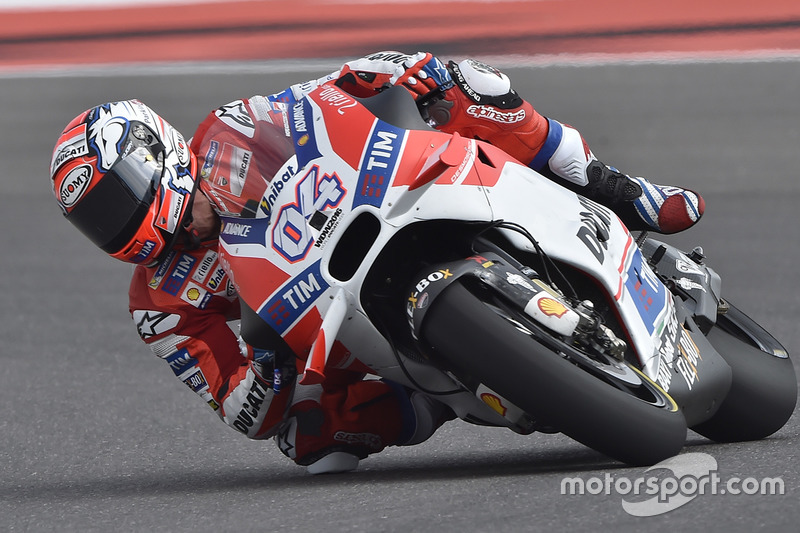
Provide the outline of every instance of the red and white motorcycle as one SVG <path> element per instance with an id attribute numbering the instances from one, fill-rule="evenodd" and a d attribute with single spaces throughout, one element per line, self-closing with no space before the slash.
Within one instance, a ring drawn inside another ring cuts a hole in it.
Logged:
<path id="1" fill-rule="evenodd" d="M 794 410 L 798 385 L 789 356 L 778 341 L 721 296 L 719 275 L 705 264 L 700 248 L 688 254 L 642 235 L 636 240 L 613 212 L 546 179 L 489 144 L 431 130 L 420 118 L 415 104 L 402 89 L 391 89 L 364 101 L 326 85 L 287 110 L 296 157 L 268 187 L 251 217 L 223 217 L 220 253 L 242 300 L 242 336 L 251 344 L 271 349 L 278 341 L 306 361 L 303 384 L 323 381 L 327 368 L 358 365 L 372 373 L 426 393 L 451 407 L 461 419 L 478 424 L 506 427 L 520 433 L 561 432 L 594 449 L 629 464 L 653 464 L 680 452 L 688 427 L 718 442 L 764 438 L 781 428 Z"/>

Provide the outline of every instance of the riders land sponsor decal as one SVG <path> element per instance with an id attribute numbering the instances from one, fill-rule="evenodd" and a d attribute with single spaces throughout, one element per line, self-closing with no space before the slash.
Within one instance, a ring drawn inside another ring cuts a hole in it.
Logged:
<path id="1" fill-rule="evenodd" d="M 579 202 L 583 209 L 580 211 L 581 225 L 576 236 L 587 248 L 601 265 L 605 260 L 605 255 L 608 249 L 608 244 L 607 240 L 611 223 L 611 216 L 610 211 L 598 204 L 586 198 L 579 196 Z"/>
<path id="2" fill-rule="evenodd" d="M 414 314 L 416 310 L 424 309 L 428 304 L 431 297 L 428 290 L 432 283 L 448 279 L 454 275 L 449 268 L 438 270 L 429 274 L 424 278 L 419 280 L 407 300 L 406 307 L 407 320 L 411 328 L 412 334 L 416 339 Z"/>
<path id="3" fill-rule="evenodd" d="M 320 261 L 316 261 L 302 272 L 287 281 L 274 294 L 258 311 L 258 315 L 279 334 L 285 333 L 288 328 L 310 308 L 315 304 L 316 300 L 330 287 L 320 273 Z"/>
<path id="4" fill-rule="evenodd" d="M 50 167 L 50 175 L 53 176 L 58 168 L 64 163 L 75 158 L 85 156 L 89 154 L 86 132 L 86 124 L 82 123 L 65 134 L 66 139 L 54 149 Z"/>
<path id="5" fill-rule="evenodd" d="M 215 115 L 224 123 L 239 132 L 252 139 L 255 133 L 255 125 L 252 118 L 246 109 L 244 101 L 240 100 L 236 100 L 219 108 L 215 111 Z"/>
<path id="6" fill-rule="evenodd" d="M 202 159 L 202 164 L 200 174 L 203 179 L 207 179 L 210 175 L 216 161 L 216 158 L 219 152 L 219 142 L 212 140 L 209 145 L 209 147 Z"/>
<path id="7" fill-rule="evenodd" d="M 216 403 L 208 393 L 209 385 L 202 371 L 198 366 L 198 362 L 186 349 L 182 349 L 165 358 L 174 374 L 192 390 L 196 393 L 200 395 L 208 402 L 210 406 L 216 410 Z"/>
<path id="8" fill-rule="evenodd" d="M 253 96 L 249 101 L 249 106 L 252 112 L 252 116 L 258 121 L 262 121 L 274 124 L 271 114 L 273 107 L 267 98 L 263 96 Z"/>
<path id="9" fill-rule="evenodd" d="M 132 314 L 133 319 L 140 337 L 144 340 L 163 334 L 175 328 L 180 321 L 180 315 L 150 310 L 134 310 Z"/>
<path id="10" fill-rule="evenodd" d="M 325 225 L 322 229 L 319 236 L 316 240 L 314 246 L 319 248 L 322 247 L 325 241 L 335 230 L 339 224 L 343 211 L 341 208 L 337 208 L 330 216 Z"/>
<path id="11" fill-rule="evenodd" d="M 141 250 L 131 259 L 131 263 L 138 264 L 144 262 L 152 253 L 155 249 L 156 243 L 147 239 L 142 246 Z"/>
<path id="12" fill-rule="evenodd" d="M 701 359 L 698 348 L 685 328 L 682 328 L 681 335 L 678 347 L 681 357 L 677 358 L 675 362 L 675 369 L 685 380 L 690 391 L 698 377 L 698 373 L 697 368 Z"/>
<path id="13" fill-rule="evenodd" d="M 289 180 L 294 177 L 297 171 L 297 166 L 296 159 L 292 156 L 278 171 L 270 182 L 269 187 L 260 202 L 260 209 L 264 215 L 269 216 L 279 194 L 284 188 Z"/>
<path id="14" fill-rule="evenodd" d="M 170 189 L 164 189 L 165 201 L 162 206 L 154 225 L 159 228 L 171 234 L 175 232 L 183 212 L 183 206 L 189 194 L 189 191 L 180 192 L 176 192 L 170 181 Z"/>
<path id="15" fill-rule="evenodd" d="M 230 165 L 230 190 L 235 196 L 240 197 L 247 177 L 252 159 L 252 152 L 236 146 L 232 146 L 232 155 Z"/>
<path id="16" fill-rule="evenodd" d="M 376 62 L 372 64 L 367 65 L 375 69 L 382 69 L 383 73 L 390 74 L 394 73 L 394 68 L 388 68 L 382 65 L 381 62 L 398 65 L 402 64 L 406 61 L 412 59 L 412 56 L 394 51 L 381 51 L 366 56 L 361 60 L 357 60 L 353 63 L 359 63 L 365 60 L 368 62 Z"/>
<path id="17" fill-rule="evenodd" d="M 161 288 L 165 292 L 174 296 L 177 296 L 187 279 L 193 268 L 197 260 L 195 257 L 187 254 L 181 254 L 175 262 L 173 267 L 170 273 L 164 281 Z"/>
<path id="18" fill-rule="evenodd" d="M 474 165 L 477 153 L 477 145 L 475 140 L 467 140 L 464 146 L 465 156 L 453 173 L 453 174 L 448 177 L 446 173 L 435 182 L 438 184 L 450 184 L 465 183 Z M 452 139 L 451 145 L 456 140 Z"/>
<path id="19" fill-rule="evenodd" d="M 208 280 L 206 284 L 210 289 L 216 292 L 221 288 L 224 280 L 225 280 L 226 274 L 225 270 L 221 266 L 214 271 L 214 272 Z"/>
<path id="20" fill-rule="evenodd" d="M 59 187 L 59 199 L 62 206 L 66 211 L 78 202 L 86 191 L 92 179 L 93 173 L 93 168 L 89 165 L 80 165 L 69 172 L 62 181 Z"/>
<path id="21" fill-rule="evenodd" d="M 148 287 L 153 290 L 157 289 L 161 283 L 175 256 L 176 252 L 174 250 L 169 252 L 167 256 L 160 264 L 154 275 L 148 283 Z"/>
<path id="22" fill-rule="evenodd" d="M 677 286 L 687 291 L 696 290 L 700 290 L 706 292 L 705 287 L 701 284 L 684 277 L 685 278 L 675 279 L 674 281 Z"/>
<path id="23" fill-rule="evenodd" d="M 656 383 L 662 387 L 665 391 L 669 392 L 673 375 L 671 366 L 674 362 L 679 330 L 679 325 L 676 316 L 672 314 L 666 324 L 666 326 L 660 336 L 658 349 L 659 365 L 656 378 Z"/>
<path id="24" fill-rule="evenodd" d="M 702 357 L 689 332 L 679 324 L 673 314 L 660 338 L 660 344 L 658 349 L 659 363 L 656 379 L 656 383 L 669 393 L 672 384 L 672 380 L 675 375 L 681 375 L 689 391 L 699 379 L 698 370 Z"/>
<path id="25" fill-rule="evenodd" d="M 642 319 L 644 325 L 650 334 L 654 332 L 659 320 L 670 307 L 668 300 L 666 288 L 644 261 L 640 251 L 637 246 L 633 251 L 630 265 L 625 275 L 625 285 Z"/>
<path id="26" fill-rule="evenodd" d="M 378 120 L 375 124 L 359 167 L 360 171 L 358 183 L 353 202 L 353 208 L 365 204 L 380 207 L 391 180 L 394 176 L 401 151 L 407 136 L 407 131 Z"/>
<path id="27" fill-rule="evenodd" d="M 181 299 L 199 309 L 204 309 L 207 305 L 212 296 L 208 291 L 192 282 L 189 282 L 181 295 Z"/>
<path id="28" fill-rule="evenodd" d="M 333 435 L 334 440 L 345 443 L 349 445 L 360 445 L 368 447 L 375 450 L 379 450 L 383 448 L 382 440 L 379 435 L 371 433 L 353 433 L 342 431 L 338 431 Z"/>
<path id="29" fill-rule="evenodd" d="M 704 282 L 708 283 L 708 273 L 689 258 L 682 253 L 680 258 L 676 259 L 675 266 L 678 271 L 685 274 L 688 274 L 700 277 Z"/>
<path id="30" fill-rule="evenodd" d="M 223 409 L 226 414 L 225 419 L 226 423 L 247 436 L 253 436 L 259 431 L 268 411 L 273 395 L 267 384 L 258 379 L 251 368 L 248 368 L 245 378 L 237 385 L 223 403 Z"/>
<path id="31" fill-rule="evenodd" d="M 344 188 L 341 180 L 336 173 L 330 174 L 322 174 L 319 165 L 314 165 L 297 184 L 295 191 L 295 200 L 291 203 L 282 205 L 275 215 L 276 223 L 272 231 L 272 247 L 289 262 L 294 263 L 305 258 L 315 240 L 311 228 L 307 222 L 316 212 L 336 208 L 341 203 L 347 192 Z"/>
<path id="32" fill-rule="evenodd" d="M 168 364 L 175 375 L 175 376 L 179 376 L 184 373 L 188 369 L 198 364 L 197 360 L 189 354 L 188 350 L 184 348 L 174 353 L 165 359 Z"/>
<path id="33" fill-rule="evenodd" d="M 200 394 L 200 393 L 208 390 L 209 386 L 207 381 L 201 369 L 200 368 L 196 368 L 187 375 L 180 377 L 185 384 L 196 393 Z"/>
<path id="34" fill-rule="evenodd" d="M 213 250 L 208 250 L 200 261 L 192 276 L 192 280 L 198 283 L 203 283 L 217 260 L 218 253 Z"/>
<path id="35" fill-rule="evenodd" d="M 475 118 L 484 119 L 503 124 L 513 124 L 522 121 L 527 117 L 524 109 L 514 112 L 503 112 L 492 106 L 477 105 L 473 104 L 467 108 L 467 113 Z"/>
<path id="36" fill-rule="evenodd" d="M 313 117 L 312 105 L 309 100 L 304 99 L 291 107 L 291 115 L 290 124 L 292 128 L 292 136 L 295 147 L 297 162 L 300 168 L 306 165 L 309 161 L 322 157 L 317 146 L 316 139 L 311 121 Z"/>
<path id="37" fill-rule="evenodd" d="M 503 401 L 496 395 L 492 393 L 485 392 L 479 395 L 480 399 L 495 411 L 502 416 L 505 416 L 507 409 L 503 404 Z"/>
<path id="38" fill-rule="evenodd" d="M 347 95 L 337 88 L 333 86 L 326 86 L 318 93 L 317 97 L 320 101 L 337 108 L 337 112 L 341 115 L 345 114 L 346 109 L 354 107 L 357 105 L 356 101 L 351 97 Z"/>
<path id="39" fill-rule="evenodd" d="M 527 415 L 519 408 L 483 384 L 479 384 L 474 394 L 482 401 L 503 417 L 516 423 L 522 421 Z"/>
<path id="40" fill-rule="evenodd" d="M 546 297 L 542 297 L 538 299 L 537 306 L 545 315 L 560 318 L 569 310 L 560 302 L 552 298 Z"/>
<path id="41" fill-rule="evenodd" d="M 231 219 L 224 219 L 221 226 L 220 235 L 220 239 L 229 245 L 236 244 L 257 244 L 262 246 L 266 246 L 266 239 L 269 223 L 269 219 L 264 218 L 256 219 L 244 219 L 235 218 Z"/>
<path id="42" fill-rule="evenodd" d="M 543 291 L 533 296 L 524 308 L 524 312 L 531 317 L 544 326 L 562 335 L 571 335 L 575 330 L 579 321 L 579 316 L 574 312 L 568 309 L 564 304 L 553 298 L 547 292 Z"/>
<path id="43" fill-rule="evenodd" d="M 506 280 L 509 284 L 523 287 L 528 290 L 535 293 L 539 291 L 531 284 L 531 280 L 519 274 L 511 272 L 506 272 Z"/>

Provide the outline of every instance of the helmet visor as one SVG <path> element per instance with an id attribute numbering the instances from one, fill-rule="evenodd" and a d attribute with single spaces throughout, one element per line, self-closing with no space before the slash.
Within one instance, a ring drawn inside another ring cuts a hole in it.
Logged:
<path id="1" fill-rule="evenodd" d="M 136 146 L 116 162 L 102 178 L 66 217 L 96 245 L 109 254 L 116 253 L 129 243 L 143 223 L 158 189 L 163 171 L 163 148 L 159 144 L 151 146 Z"/>

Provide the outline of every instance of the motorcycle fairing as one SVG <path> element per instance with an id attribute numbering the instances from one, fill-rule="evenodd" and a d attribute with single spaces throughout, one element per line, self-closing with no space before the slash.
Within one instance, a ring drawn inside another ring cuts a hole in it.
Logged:
<path id="1" fill-rule="evenodd" d="M 633 342 L 633 347 L 650 376 L 657 375 L 659 336 L 675 313 L 671 296 L 648 266 L 626 228 L 612 212 L 553 183 L 485 143 L 433 131 L 402 130 L 379 120 L 351 97 L 331 86 L 317 90 L 291 109 L 290 123 L 298 154 L 298 172 L 273 199 L 268 232 L 253 231 L 237 243 L 221 234 L 222 257 L 233 267 L 237 288 L 251 307 L 268 320 L 275 309 L 288 310 L 279 326 L 297 355 L 308 354 L 330 303 L 329 290 L 321 281 L 329 278 L 328 261 L 338 239 L 360 212 L 374 212 L 382 228 L 363 263 L 367 266 L 398 227 L 424 220 L 512 221 L 531 229 L 544 250 L 552 257 L 583 270 L 609 292 Z M 349 282 L 339 284 L 353 289 L 348 291 L 348 320 L 363 314 L 354 295 L 367 269 L 362 267 Z M 346 337 L 348 327 L 368 329 L 377 335 L 368 345 L 384 344 L 367 319 L 350 322 L 339 334 Z M 520 249 L 533 251 L 532 244 L 511 231 L 507 237 Z M 264 269 L 269 262 L 272 275 L 264 276 Z M 315 288 L 298 293 L 295 289 L 304 286 Z M 310 278 L 309 265 L 319 265 Z M 334 225 L 327 224 L 333 219 L 342 221 Z"/>

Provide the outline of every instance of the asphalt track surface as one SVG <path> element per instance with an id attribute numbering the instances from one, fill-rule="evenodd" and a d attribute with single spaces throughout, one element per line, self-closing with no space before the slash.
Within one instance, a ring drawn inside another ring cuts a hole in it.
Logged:
<path id="1" fill-rule="evenodd" d="M 562 436 L 519 436 L 507 431 L 452 422 L 426 443 L 412 448 L 392 448 L 363 462 L 355 473 L 313 478 L 283 457 L 271 442 L 251 442 L 228 428 L 140 342 L 127 312 L 127 284 L 131 269 L 104 256 L 63 220 L 48 188 L 47 169 L 57 133 L 79 111 L 110 99 L 140 97 L 188 134 L 208 110 L 238 97 L 271 92 L 323 72 L 218 73 L 117 76 L 101 71 L 90 77 L 0 78 L 0 147 L 2 202 L 0 213 L 0 290 L 3 300 L 0 323 L 0 436 L 0 530 L 15 531 L 670 531 L 797 531 L 800 515 L 799 425 L 797 415 L 771 439 L 720 446 L 691 433 L 684 452 L 704 452 L 716 458 L 720 477 L 783 478 L 785 495 L 702 495 L 675 511 L 648 518 L 633 518 L 622 509 L 620 494 L 561 495 L 562 478 L 643 477 L 645 469 L 624 467 Z M 797 170 L 800 64 L 792 62 L 653 64 L 507 69 L 518 89 L 544 113 L 579 127 L 600 159 L 656 181 L 688 185 L 704 192 L 707 214 L 697 228 L 668 240 L 689 247 L 700 243 L 723 279 L 724 294 L 775 334 L 796 357 L 800 347 L 800 303 L 797 286 L 798 236 L 797 206 L 800 200 Z"/>

